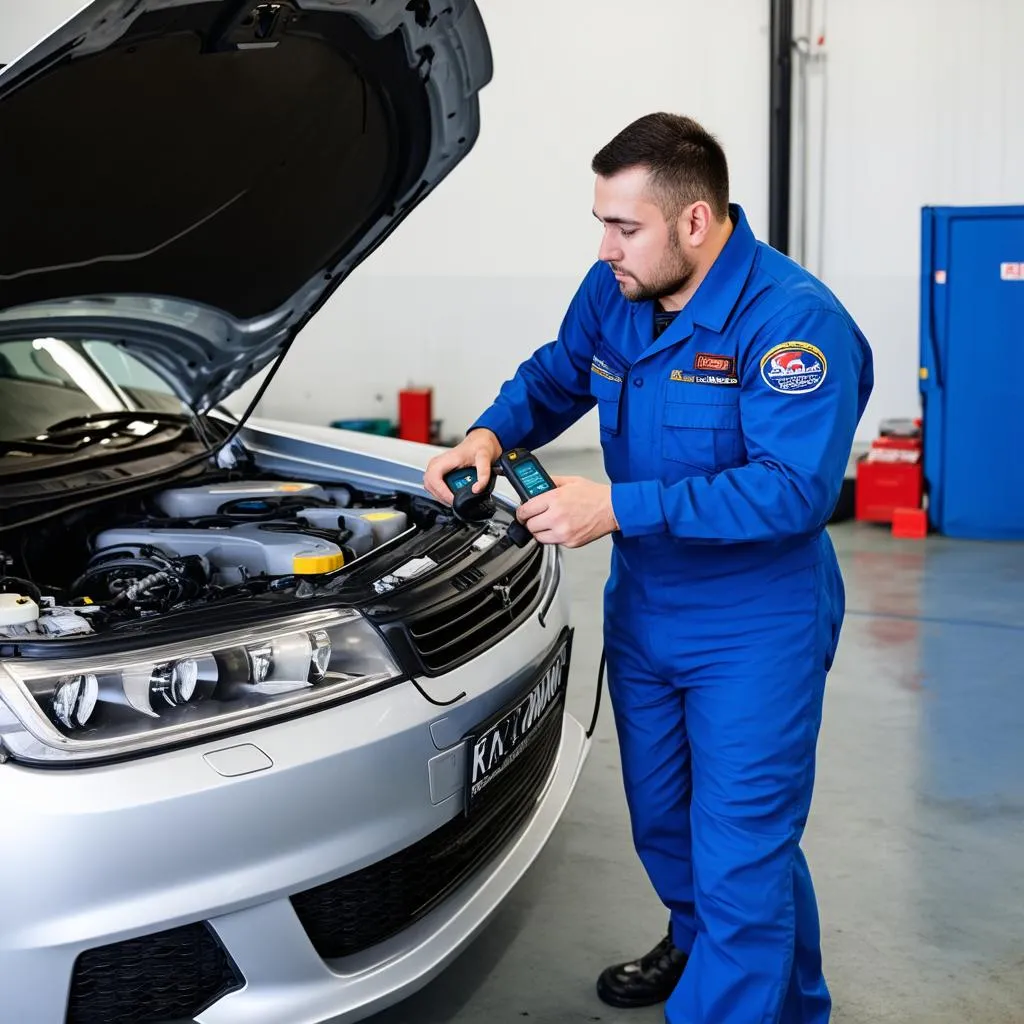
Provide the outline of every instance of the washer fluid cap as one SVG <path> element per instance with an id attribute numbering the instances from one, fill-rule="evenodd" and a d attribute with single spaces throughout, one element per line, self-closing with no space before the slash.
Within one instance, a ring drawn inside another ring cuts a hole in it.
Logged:
<path id="1" fill-rule="evenodd" d="M 297 554 L 293 561 L 293 572 L 297 575 L 313 575 L 336 571 L 344 566 L 344 554 L 323 554 L 319 555 L 307 554 Z"/>
<path id="2" fill-rule="evenodd" d="M 39 609 L 35 601 L 28 597 L 11 593 L 0 593 L 0 627 L 23 625 L 37 621 L 39 617 Z"/>

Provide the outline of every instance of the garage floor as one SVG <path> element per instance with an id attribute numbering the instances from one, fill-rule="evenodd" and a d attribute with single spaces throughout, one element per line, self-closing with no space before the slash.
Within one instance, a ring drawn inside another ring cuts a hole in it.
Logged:
<path id="1" fill-rule="evenodd" d="M 813 872 L 821 909 L 826 969 L 839 1024 L 1024 1024 L 1024 545 L 894 541 L 885 529 L 845 523 L 832 529 L 847 583 L 848 616 L 826 697 L 815 799 L 804 845 Z M 509 1024 L 520 1019 L 535 1024 L 653 1024 L 664 1021 L 662 1009 L 615 1011 L 597 1001 L 593 982 L 604 964 L 643 952 L 662 936 L 666 915 L 650 890 L 631 846 L 612 720 L 605 697 L 594 749 L 561 825 L 504 910 L 463 956 L 426 990 L 373 1020 L 373 1024 Z M 605 541 L 566 554 L 577 625 L 570 706 L 580 721 L 589 724 L 600 652 L 600 602 L 610 545 Z M 548 458 L 550 470 L 603 479 L 599 453 Z"/>

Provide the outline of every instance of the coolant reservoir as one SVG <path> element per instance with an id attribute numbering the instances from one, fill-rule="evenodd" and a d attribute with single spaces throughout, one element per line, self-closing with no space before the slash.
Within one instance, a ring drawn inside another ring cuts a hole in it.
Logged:
<path id="1" fill-rule="evenodd" d="M 348 527 L 350 520 L 358 520 L 365 524 L 369 524 L 372 530 L 375 546 L 385 543 L 404 532 L 407 527 L 407 518 L 406 513 L 392 509 L 358 509 L 345 512 L 343 516 Z"/>
<path id="2" fill-rule="evenodd" d="M 351 514 L 342 514 L 339 509 L 302 509 L 298 514 L 302 519 L 319 528 L 332 529 L 344 529 L 352 533 L 347 544 L 357 558 L 368 553 L 374 548 L 374 537 L 371 524 Z"/>
<path id="3" fill-rule="evenodd" d="M 0 628 L 24 625 L 37 621 L 39 617 L 39 608 L 35 601 L 28 597 L 16 594 L 0 593 Z"/>

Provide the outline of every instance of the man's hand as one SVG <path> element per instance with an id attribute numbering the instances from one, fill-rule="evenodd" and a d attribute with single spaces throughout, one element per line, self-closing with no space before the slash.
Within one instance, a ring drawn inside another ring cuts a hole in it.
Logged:
<path id="1" fill-rule="evenodd" d="M 487 484 L 490 478 L 492 465 L 501 454 L 501 446 L 496 435 L 490 430 L 479 428 L 470 432 L 460 444 L 430 461 L 424 474 L 424 486 L 432 496 L 450 505 L 455 498 L 444 481 L 444 476 L 452 470 L 472 466 L 476 468 L 478 480 L 472 489 L 479 493 Z"/>
<path id="2" fill-rule="evenodd" d="M 610 486 L 578 477 L 551 477 L 557 488 L 540 495 L 523 504 L 517 511 L 517 518 L 524 523 L 540 543 L 559 544 L 569 548 L 580 547 L 618 529 L 613 511 Z"/>

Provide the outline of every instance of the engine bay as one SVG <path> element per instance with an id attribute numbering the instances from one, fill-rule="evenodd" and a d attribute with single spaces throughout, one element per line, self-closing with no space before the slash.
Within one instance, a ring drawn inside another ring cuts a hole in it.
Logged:
<path id="1" fill-rule="evenodd" d="M 64 638 L 101 633 L 117 624 L 268 592 L 294 595 L 301 587 L 323 586 L 366 560 L 435 523 L 439 510 L 429 502 L 401 493 L 370 493 L 347 485 L 271 479 L 220 479 L 161 489 L 145 497 L 111 503 L 70 514 L 59 521 L 4 541 L 5 552 L 0 553 L 0 638 L 14 640 Z M 377 584 L 378 594 L 434 566 L 430 559 L 411 559 Z"/>

